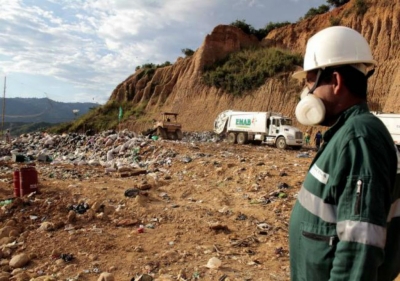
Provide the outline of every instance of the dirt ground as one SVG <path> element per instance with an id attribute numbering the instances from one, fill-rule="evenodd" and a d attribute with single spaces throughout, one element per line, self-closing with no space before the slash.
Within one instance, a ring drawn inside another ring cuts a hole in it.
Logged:
<path id="1" fill-rule="evenodd" d="M 315 152 L 310 149 L 282 151 L 268 146 L 234 145 L 223 143 L 196 143 L 165 141 L 157 141 L 151 147 L 153 155 L 159 153 L 170 156 L 160 165 L 150 165 L 145 175 L 140 170 L 106 173 L 103 167 L 58 165 L 47 163 L 36 163 L 39 179 L 40 194 L 15 199 L 0 210 L 0 267 L 2 272 L 12 272 L 8 261 L 15 255 L 25 253 L 29 258 L 28 263 L 20 269 L 13 270 L 14 277 L 8 280 L 54 280 L 79 280 L 98 280 L 101 272 L 109 272 L 118 280 L 289 280 L 288 233 L 288 220 L 297 193 Z M 4 200 L 13 197 L 13 169 L 23 164 L 1 163 L 0 199 Z M 212 257 L 222 261 L 218 268 L 205 267 Z M 309 153 L 310 157 L 297 157 L 301 154 Z M 8 235 L 3 234 L 8 226 Z M 144 150 L 141 157 L 147 157 Z"/>

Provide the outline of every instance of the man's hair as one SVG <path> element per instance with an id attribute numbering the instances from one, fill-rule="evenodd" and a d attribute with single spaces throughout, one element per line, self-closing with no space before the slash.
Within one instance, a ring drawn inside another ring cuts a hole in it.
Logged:
<path id="1" fill-rule="evenodd" d="M 367 100 L 367 83 L 368 77 L 360 71 L 353 67 L 349 65 L 344 65 L 342 66 L 329 67 L 323 70 L 321 74 L 320 81 L 327 83 L 331 81 L 332 75 L 334 72 L 338 72 L 343 78 L 344 84 L 352 95 L 356 97 L 361 98 Z"/>

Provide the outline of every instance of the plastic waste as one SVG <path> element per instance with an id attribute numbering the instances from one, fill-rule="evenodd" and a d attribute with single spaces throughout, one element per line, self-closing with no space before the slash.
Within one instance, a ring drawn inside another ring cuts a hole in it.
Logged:
<path id="1" fill-rule="evenodd" d="M 144 233 L 144 226 L 142 225 L 141 224 L 137 230 L 138 233 Z"/>
<path id="2" fill-rule="evenodd" d="M 11 204 L 13 200 L 11 199 L 6 199 L 8 200 L 4 200 L 0 201 L 0 206 L 5 206 Z"/>
<path id="3" fill-rule="evenodd" d="M 133 198 L 138 196 L 140 192 L 140 190 L 135 188 L 129 188 L 131 189 L 127 189 L 124 193 L 124 194 L 126 197 L 130 197 Z"/>
<path id="4" fill-rule="evenodd" d="M 309 153 L 305 152 L 303 153 L 299 153 L 297 156 L 297 158 L 309 158 L 310 157 Z"/>
<path id="5" fill-rule="evenodd" d="M 79 214 L 83 214 L 91 207 L 86 203 L 81 203 L 77 205 L 72 205 L 67 208 L 70 210 L 72 210 Z"/>
<path id="6" fill-rule="evenodd" d="M 207 263 L 206 267 L 212 269 L 216 269 L 220 268 L 222 264 L 221 260 L 215 257 L 213 257 L 209 259 Z"/>
<path id="7" fill-rule="evenodd" d="M 73 260 L 74 258 L 75 257 L 71 254 L 61 254 L 60 257 L 62 259 L 66 262 L 69 262 Z"/>

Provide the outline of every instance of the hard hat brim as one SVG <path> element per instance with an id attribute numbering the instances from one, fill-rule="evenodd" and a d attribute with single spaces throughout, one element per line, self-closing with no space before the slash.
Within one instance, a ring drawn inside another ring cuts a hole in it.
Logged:
<path id="1" fill-rule="evenodd" d="M 301 80 L 306 78 L 307 72 L 308 71 L 301 70 L 303 71 L 298 71 L 293 74 L 292 77 L 298 80 Z"/>
<path id="2" fill-rule="evenodd" d="M 361 61 L 353 60 L 355 61 L 348 61 L 339 63 L 335 63 L 327 64 L 326 65 L 313 68 L 306 70 L 302 69 L 298 71 L 297 71 L 291 76 L 294 78 L 298 80 L 301 80 L 306 78 L 307 72 L 322 68 L 323 69 L 327 67 L 337 66 L 344 65 L 348 65 L 361 64 L 359 63 L 365 64 L 365 65 L 367 68 L 372 67 L 377 65 L 377 63 L 375 60 L 363 61 L 359 62 Z M 366 74 L 358 68 L 356 67 L 359 70 L 363 73 Z"/>

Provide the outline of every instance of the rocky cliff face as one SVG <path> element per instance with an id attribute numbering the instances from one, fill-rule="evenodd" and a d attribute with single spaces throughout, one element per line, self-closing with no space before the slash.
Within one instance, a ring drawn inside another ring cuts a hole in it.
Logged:
<path id="1" fill-rule="evenodd" d="M 185 131 L 195 131 L 212 130 L 213 122 L 216 116 L 224 110 L 229 109 L 255 111 L 263 111 L 272 110 L 293 117 L 295 106 L 298 100 L 296 93 L 299 89 L 298 83 L 290 78 L 290 73 L 283 74 L 266 80 L 265 84 L 250 94 L 239 99 L 213 87 L 209 87 L 200 82 L 204 68 L 225 57 L 230 53 L 238 51 L 242 48 L 261 44 L 272 46 L 276 46 L 303 53 L 308 38 L 318 31 L 340 20 L 340 25 L 348 26 L 361 32 L 371 44 L 374 56 L 379 65 L 369 84 L 369 100 L 371 109 L 387 112 L 400 112 L 400 69 L 396 66 L 399 62 L 400 48 L 400 2 L 389 0 L 365 0 L 368 6 L 367 12 L 363 15 L 357 15 L 355 1 L 351 1 L 347 4 L 328 13 L 272 31 L 262 42 L 244 33 L 240 29 L 230 26 L 217 26 L 205 39 L 203 43 L 193 56 L 185 58 L 180 58 L 171 66 L 157 69 L 154 75 L 150 80 L 140 73 L 144 70 L 140 70 L 123 81 L 113 92 L 109 100 L 126 101 L 131 102 L 133 106 L 144 106 L 148 120 L 158 117 L 159 112 L 166 111 L 178 112 Z M 144 129 L 150 125 L 135 119 L 124 125 L 134 130 Z"/>

